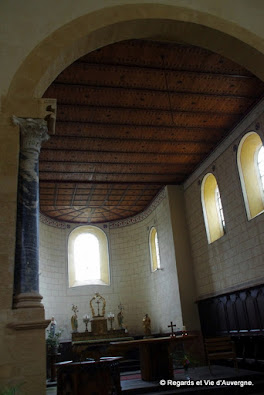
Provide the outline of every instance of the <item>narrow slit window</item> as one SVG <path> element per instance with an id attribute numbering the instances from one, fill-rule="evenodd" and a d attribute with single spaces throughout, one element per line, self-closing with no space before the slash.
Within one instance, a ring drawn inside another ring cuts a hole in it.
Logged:
<path id="1" fill-rule="evenodd" d="M 216 205 L 219 217 L 222 224 L 224 231 L 225 229 L 225 221 L 224 217 L 222 204 L 219 189 L 217 185 L 215 192 L 216 198 Z"/>
<path id="2" fill-rule="evenodd" d="M 259 148 L 257 163 L 259 173 L 261 181 L 262 189 L 264 193 L 264 148 L 262 145 L 260 149 Z"/>

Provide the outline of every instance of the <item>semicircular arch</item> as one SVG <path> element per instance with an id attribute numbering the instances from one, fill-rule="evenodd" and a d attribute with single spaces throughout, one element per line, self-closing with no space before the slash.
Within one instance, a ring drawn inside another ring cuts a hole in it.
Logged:
<path id="1" fill-rule="evenodd" d="M 261 66 L 264 61 L 264 53 L 258 50 L 258 40 L 253 34 L 242 27 L 208 13 L 175 5 L 153 4 L 126 4 L 107 8 L 84 15 L 62 26 L 47 37 L 29 54 L 17 71 L 12 80 L 7 95 L 7 99 L 14 98 L 40 98 L 51 83 L 67 66 L 80 57 L 100 47 L 116 42 L 128 39 L 143 38 L 170 40 L 199 46 L 223 55 L 245 67 L 264 81 L 264 71 Z"/>

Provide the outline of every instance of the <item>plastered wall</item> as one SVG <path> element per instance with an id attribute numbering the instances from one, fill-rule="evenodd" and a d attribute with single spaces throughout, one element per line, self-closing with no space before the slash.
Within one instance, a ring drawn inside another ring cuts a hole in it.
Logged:
<path id="1" fill-rule="evenodd" d="M 45 370 L 44 329 L 17 333 L 6 326 L 14 321 L 28 321 L 29 312 L 15 312 L 12 308 L 13 281 L 16 222 L 17 172 L 19 149 L 19 131 L 11 122 L 11 115 L 30 117 L 36 116 L 34 109 L 35 98 L 39 99 L 54 78 L 76 58 L 102 45 L 128 38 L 148 37 L 182 41 L 207 48 L 227 56 L 248 68 L 264 80 L 263 58 L 264 46 L 263 4 L 258 0 L 248 2 L 237 0 L 230 2 L 203 0 L 160 0 L 158 4 L 151 1 L 115 0 L 103 1 L 81 0 L 77 2 L 72 0 L 57 2 L 50 0 L 43 2 L 13 0 L 0 2 L 0 53 L 1 59 L 0 82 L 1 92 L 0 143 L 0 199 L 2 209 L 0 223 L 1 241 L 0 266 L 0 386 L 23 382 L 23 390 L 29 395 L 45 395 Z M 189 205 L 189 211 L 200 219 L 193 223 L 199 235 L 198 239 L 192 234 L 193 243 L 201 244 L 206 250 L 201 232 L 202 223 L 199 212 L 199 202 L 196 213 Z M 198 271 L 197 261 L 199 246 L 194 251 L 196 266 Z M 202 284 L 199 280 L 199 293 L 204 294 L 208 291 L 204 288 L 201 293 Z M 33 353 L 28 350 L 28 343 L 38 352 Z M 255 223 L 260 227 L 258 218 Z M 199 193 L 194 188 L 195 196 Z M 36 314 L 31 311 L 31 318 Z M 203 286 L 209 286 L 210 281 Z"/>
<path id="2" fill-rule="evenodd" d="M 89 303 L 95 292 L 99 292 L 106 300 L 106 316 L 110 311 L 117 315 L 120 301 L 124 306 L 125 325 L 131 334 L 143 334 L 142 318 L 147 312 L 152 320 L 152 329 L 153 333 L 167 332 L 170 321 L 175 321 L 180 329 L 182 325 L 182 320 L 173 240 L 167 194 L 152 213 L 143 220 L 135 224 L 114 228 L 107 227 L 103 229 L 108 236 L 110 260 L 111 286 L 94 285 L 70 288 L 68 284 L 67 261 L 67 242 L 69 234 L 73 228 L 73 224 L 63 229 L 58 228 L 40 222 L 40 291 L 42 295 L 47 319 L 55 316 L 58 326 L 63 329 L 63 336 L 66 340 L 71 338 L 71 329 L 70 320 L 72 313 L 71 309 L 73 303 L 79 307 L 79 330 L 84 332 L 85 326 L 82 321 L 83 314 L 91 314 Z M 155 226 L 158 232 L 162 270 L 152 273 L 151 269 L 149 249 L 149 231 L 151 226 Z"/>
<path id="3" fill-rule="evenodd" d="M 203 171 L 198 171 L 191 184 L 186 187 L 185 195 L 187 219 L 190 233 L 191 245 L 198 298 L 203 298 L 213 295 L 227 292 L 233 290 L 263 283 L 264 277 L 264 213 L 248 221 L 237 166 L 237 147 L 244 134 L 250 131 L 258 132 L 263 142 L 264 118 L 262 114 L 253 122 L 245 127 L 244 123 L 234 129 L 233 140 L 230 136 L 225 148 L 218 157 L 218 150 L 214 154 L 214 158 L 209 158 L 203 167 Z M 226 225 L 226 235 L 208 245 L 203 215 L 201 200 L 201 181 L 207 172 L 212 172 L 216 177 L 220 191 Z"/>

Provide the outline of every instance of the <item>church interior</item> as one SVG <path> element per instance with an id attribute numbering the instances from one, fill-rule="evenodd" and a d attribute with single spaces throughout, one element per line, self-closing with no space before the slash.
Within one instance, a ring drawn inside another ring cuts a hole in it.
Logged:
<path id="1" fill-rule="evenodd" d="M 73 1 L 55 5 L 49 0 L 35 8 L 32 0 L 27 0 L 23 6 L 18 2 L 0 5 L 2 70 L 0 74 L 1 86 L 1 218 L 0 313 L 1 319 L 0 395 L 7 395 L 12 389 L 17 395 L 56 394 L 182 393 L 188 392 L 188 386 L 202 386 L 197 393 L 207 392 L 209 383 L 220 393 L 230 393 L 227 385 L 216 385 L 216 379 L 231 380 L 238 394 L 260 394 L 263 383 L 264 349 L 264 147 L 264 29 L 260 17 L 263 7 L 255 0 L 252 8 L 237 1 L 227 7 L 217 0 L 218 7 L 213 7 L 209 0 L 186 5 L 183 1 L 142 2 L 110 1 L 109 5 L 79 0 L 75 10 Z M 181 389 L 168 383 L 173 380 L 184 380 Z M 238 380 L 248 380 L 244 387 L 233 383 Z"/>

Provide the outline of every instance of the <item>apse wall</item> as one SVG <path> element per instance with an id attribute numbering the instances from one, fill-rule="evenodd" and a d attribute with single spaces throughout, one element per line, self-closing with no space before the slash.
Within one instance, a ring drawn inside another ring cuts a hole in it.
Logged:
<path id="1" fill-rule="evenodd" d="M 200 299 L 264 283 L 264 266 L 263 262 L 264 250 L 264 213 L 248 221 L 237 165 L 237 148 L 243 136 L 248 132 L 253 131 L 259 134 L 263 142 L 264 129 L 263 100 L 254 111 L 234 129 L 232 133 L 189 179 L 185 185 L 185 196 L 187 219 L 190 235 L 192 253 L 198 297 Z M 208 245 L 201 199 L 201 183 L 205 175 L 210 172 L 215 175 L 220 191 L 226 226 L 226 232 L 224 236 Z"/>
<path id="2" fill-rule="evenodd" d="M 79 331 L 85 331 L 85 326 L 82 321 L 83 314 L 91 314 L 89 304 L 90 300 L 97 291 L 106 299 L 106 316 L 110 311 L 117 315 L 120 302 L 124 305 L 124 323 L 130 334 L 143 334 L 142 318 L 147 312 L 151 318 L 153 333 L 167 332 L 170 321 L 174 320 L 181 329 L 182 321 L 176 265 L 168 202 L 167 191 L 163 190 L 152 206 L 140 215 L 127 220 L 114 223 L 100 225 L 108 237 L 109 246 L 111 286 L 94 285 L 69 288 L 68 283 L 67 264 L 67 243 L 69 234 L 77 225 L 59 222 L 43 217 L 40 222 L 40 292 L 43 297 L 43 302 L 47 319 L 54 316 L 59 327 L 63 329 L 63 335 L 64 339 L 71 338 L 71 330 L 70 319 L 72 315 L 72 304 L 78 305 Z M 151 272 L 149 245 L 149 231 L 152 226 L 156 227 L 158 233 L 161 262 L 161 270 Z"/>

